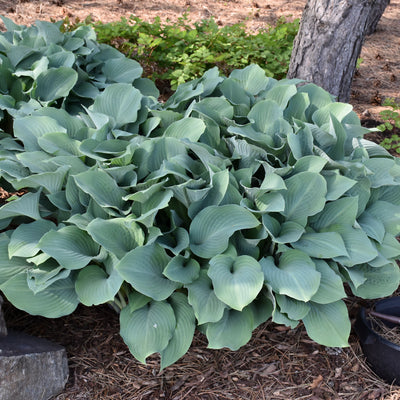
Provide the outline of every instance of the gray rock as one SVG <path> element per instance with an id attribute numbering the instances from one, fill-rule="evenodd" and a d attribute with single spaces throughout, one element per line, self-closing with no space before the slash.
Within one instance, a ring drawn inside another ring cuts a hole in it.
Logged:
<path id="1" fill-rule="evenodd" d="M 52 343 L 44 339 L 30 336 L 23 333 L 9 331 L 7 336 L 0 338 L 0 400 L 46 400 L 60 393 L 64 388 L 68 378 L 68 368 L 66 352 L 62 346 Z"/>
<path id="2" fill-rule="evenodd" d="M 4 336 L 7 336 L 7 329 L 3 314 L 2 309 L 3 300 L 1 296 L 0 297 L 0 338 Z"/>

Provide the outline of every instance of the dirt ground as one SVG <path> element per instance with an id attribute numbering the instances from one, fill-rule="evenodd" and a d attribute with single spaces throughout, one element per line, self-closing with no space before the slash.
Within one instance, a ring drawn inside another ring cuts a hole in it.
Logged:
<path id="1" fill-rule="evenodd" d="M 30 316 L 15 309 L 6 302 L 4 307 L 8 326 L 38 336 L 45 337 L 66 347 L 69 359 L 70 377 L 65 390 L 52 400 L 223 400 L 228 399 L 241 400 L 400 400 L 400 388 L 384 383 L 373 374 L 364 360 L 357 337 L 352 333 L 349 349 L 325 348 L 311 341 L 307 336 L 302 325 L 293 330 L 267 322 L 256 330 L 251 341 L 237 352 L 207 349 L 206 338 L 198 332 L 189 352 L 174 365 L 160 373 L 157 356 L 149 358 L 147 367 L 138 363 L 130 354 L 119 335 L 118 316 L 106 306 L 92 308 L 80 307 L 72 315 L 54 320 Z M 273 23 L 280 15 L 291 19 L 300 17 L 306 1 L 264 0 L 69 0 L 22 1 L 0 0 L 0 13 L 23 25 L 33 23 L 36 19 L 57 20 L 67 17 L 83 19 L 91 14 L 93 20 L 110 21 L 132 14 L 151 22 L 155 16 L 174 21 L 186 11 L 193 22 L 213 16 L 222 25 L 245 21 L 249 30 L 256 30 Z M 378 119 L 382 101 L 387 97 L 400 98 L 400 0 L 392 0 L 379 25 L 376 33 L 367 38 L 361 56 L 363 60 L 353 83 L 351 103 L 362 118 Z M 347 302 L 353 320 L 360 305 L 369 303 L 350 297 Z"/>

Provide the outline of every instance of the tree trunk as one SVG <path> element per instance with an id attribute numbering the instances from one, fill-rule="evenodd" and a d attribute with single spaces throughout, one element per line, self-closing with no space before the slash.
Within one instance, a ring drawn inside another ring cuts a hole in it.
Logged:
<path id="1" fill-rule="evenodd" d="M 288 74 L 288 78 L 299 78 L 317 84 L 335 96 L 340 101 L 347 102 L 350 97 L 351 83 L 366 32 L 375 26 L 389 1 L 385 0 L 308 0 L 302 16 L 299 32 L 295 40 Z"/>
<path id="2" fill-rule="evenodd" d="M 366 33 L 366 35 L 370 35 L 374 33 L 375 32 L 380 19 L 387 6 L 389 5 L 390 1 L 391 0 L 381 0 L 383 1 L 378 1 L 375 6 L 371 9 L 369 17 L 367 24 Z"/>

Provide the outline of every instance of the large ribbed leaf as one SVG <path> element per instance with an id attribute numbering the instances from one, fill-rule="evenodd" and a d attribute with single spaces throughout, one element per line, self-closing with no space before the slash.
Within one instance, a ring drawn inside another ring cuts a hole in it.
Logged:
<path id="1" fill-rule="evenodd" d="M 153 301 L 143 307 L 131 312 L 129 306 L 124 308 L 120 314 L 120 333 L 123 339 L 136 359 L 143 363 L 145 363 L 148 356 L 154 353 L 163 351 L 167 346 L 173 335 L 177 324 L 174 311 L 171 305 L 165 302 Z"/>
<path id="2" fill-rule="evenodd" d="M 152 244 L 146 246 L 138 247 L 126 254 L 120 261 L 115 268 L 125 280 L 129 283 L 139 292 L 155 300 L 161 301 L 167 298 L 172 294 L 174 290 L 180 286 L 178 283 L 169 280 L 163 275 L 163 271 L 169 262 L 170 258 L 159 244 Z"/>
<path id="3" fill-rule="evenodd" d="M 207 324 L 206 333 L 208 341 L 208 348 L 217 349 L 226 347 L 232 350 L 237 350 L 244 345 L 250 340 L 253 328 L 254 321 L 253 320 L 253 315 L 250 309 L 246 308 L 240 312 L 239 311 L 226 309 L 222 318 L 222 319 L 217 322 Z"/>
<path id="4" fill-rule="evenodd" d="M 335 232 L 326 232 L 318 233 L 310 232 L 302 235 L 300 239 L 292 244 L 294 248 L 302 251 L 307 254 L 311 257 L 327 259 L 340 256 L 348 256 L 346 248 L 342 238 L 339 233 Z"/>
<path id="5" fill-rule="evenodd" d="M 79 188 L 83 190 L 83 192 L 89 194 L 100 206 L 107 207 L 112 207 L 120 210 L 123 209 L 125 203 L 123 198 L 126 194 L 125 190 L 119 187 L 118 186 L 113 178 L 104 171 L 100 169 L 92 169 L 74 176 L 74 179 Z"/>
<path id="6" fill-rule="evenodd" d="M 116 294 L 122 285 L 123 279 L 115 269 L 111 270 L 110 274 L 100 267 L 96 265 L 88 265 L 80 271 L 75 283 L 75 289 L 80 302 L 87 306 L 102 304 L 113 300 Z"/>
<path id="7" fill-rule="evenodd" d="M 368 299 L 385 297 L 390 295 L 399 287 L 400 279 L 400 274 L 398 265 L 394 262 L 379 268 L 370 267 L 369 265 L 357 266 L 358 271 L 363 273 L 364 278 L 366 278 L 365 282 L 358 286 L 357 288 L 353 285 L 351 285 L 353 293 L 357 296 Z"/>
<path id="8" fill-rule="evenodd" d="M 337 347 L 344 347 L 348 346 L 348 339 L 350 332 L 351 326 L 346 306 L 343 301 L 337 301 L 337 302 L 326 304 L 319 304 L 310 302 L 311 309 L 303 320 L 308 335 L 315 341 L 326 346 Z"/>
<path id="9" fill-rule="evenodd" d="M 28 224 L 21 224 L 13 231 L 8 248 L 9 257 L 19 256 L 20 257 L 31 257 L 37 254 L 40 250 L 38 246 L 39 241 L 44 234 L 51 230 L 55 230 L 56 226 L 53 222 L 46 220 L 38 220 Z"/>
<path id="10" fill-rule="evenodd" d="M 193 220 L 190 229 L 190 249 L 197 255 L 204 258 L 210 258 L 221 253 L 227 248 L 229 239 L 233 233 L 240 230 L 253 228 L 259 225 L 259 221 L 247 210 L 237 205 L 234 204 L 221 206 L 210 206 L 199 212 Z"/>
<path id="11" fill-rule="evenodd" d="M 253 64 L 241 70 L 234 70 L 229 77 L 238 82 L 240 86 L 244 88 L 249 94 L 255 95 L 265 89 L 269 82 L 269 78 L 266 77 L 263 69 L 257 65 Z"/>
<path id="12" fill-rule="evenodd" d="M 126 253 L 138 246 L 144 245 L 144 233 L 138 224 L 130 220 L 122 218 L 116 218 L 109 220 L 107 220 L 96 218 L 87 225 L 87 232 L 91 235 L 93 239 L 112 254 L 121 259 Z"/>
<path id="13" fill-rule="evenodd" d="M 27 280 L 27 274 L 23 272 L 13 276 L 13 277 L 0 287 L 7 298 L 14 306 L 27 312 L 32 315 L 40 315 L 49 318 L 57 318 L 72 313 L 76 308 L 79 302 L 75 292 L 74 283 L 70 277 L 64 279 L 58 280 L 44 290 L 36 294 L 28 287 Z"/>
<path id="14" fill-rule="evenodd" d="M 182 293 L 174 293 L 169 300 L 174 312 L 176 320 L 176 326 L 173 335 L 166 348 L 161 351 L 161 369 L 163 369 L 175 362 L 187 352 L 192 342 L 195 329 L 195 318 L 192 307 L 188 304 L 186 296 Z"/>
<path id="15" fill-rule="evenodd" d="M 50 231 L 43 236 L 39 242 L 38 247 L 45 253 L 49 255 L 59 262 L 63 267 L 71 270 L 80 269 L 87 265 L 94 258 L 99 254 L 99 245 L 84 231 L 74 226 L 68 226 L 55 231 Z"/>
<path id="16" fill-rule="evenodd" d="M 4 219 L 11 218 L 19 216 L 26 216 L 36 220 L 42 219 L 39 213 L 39 205 L 40 191 L 34 193 L 27 193 L 20 197 L 14 199 L 8 202 L 0 208 L 0 219 Z"/>
<path id="17" fill-rule="evenodd" d="M 223 316 L 224 310 L 227 306 L 217 298 L 213 289 L 211 280 L 208 276 L 206 270 L 201 270 L 198 279 L 192 283 L 186 286 L 188 293 L 188 300 L 190 305 L 192 306 L 199 325 L 209 322 L 215 322 L 220 320 Z"/>
<path id="18" fill-rule="evenodd" d="M 306 224 L 307 217 L 314 215 L 323 210 L 326 202 L 327 187 L 325 179 L 319 174 L 311 172 L 301 172 L 285 180 L 287 190 L 282 193 L 285 199 L 285 209 L 283 213 L 287 218 L 302 225 Z"/>
<path id="19" fill-rule="evenodd" d="M 316 270 L 316 266 L 309 256 L 298 250 L 288 250 L 281 255 L 278 266 L 276 266 L 272 257 L 267 257 L 259 260 L 264 273 L 265 281 L 272 287 L 274 291 L 280 294 L 284 294 L 295 299 L 308 302 L 317 291 L 320 284 L 321 274 Z"/>
<path id="20" fill-rule="evenodd" d="M 62 97 L 66 97 L 77 82 L 78 78 L 78 74 L 74 69 L 67 67 L 60 67 L 58 68 L 51 68 L 43 72 L 37 77 L 36 84 L 36 88 L 34 92 L 35 98 L 41 101 L 53 101 Z"/>
<path id="21" fill-rule="evenodd" d="M 189 284 L 196 280 L 199 276 L 200 270 L 200 265 L 195 259 L 191 258 L 186 258 L 180 255 L 177 255 L 168 263 L 163 272 L 164 275 L 170 280 L 184 284 Z"/>
<path id="22" fill-rule="evenodd" d="M 126 83 L 131 84 L 135 80 L 141 77 L 143 70 L 139 63 L 137 61 L 127 58 L 120 57 L 122 58 L 115 58 L 105 61 L 104 65 L 102 69 L 109 82 Z"/>
<path id="23" fill-rule="evenodd" d="M 205 130 L 206 126 L 202 120 L 195 118 L 184 118 L 180 120 L 172 123 L 164 132 L 164 136 L 177 138 L 178 139 L 182 139 L 186 138 L 193 142 L 197 142 Z"/>
<path id="24" fill-rule="evenodd" d="M 313 296 L 311 299 L 313 302 L 321 304 L 326 304 L 334 302 L 346 297 L 341 277 L 332 269 L 328 263 L 323 260 L 313 260 L 316 266 L 317 271 L 321 274 L 321 278 L 320 285 L 317 292 Z"/>
<path id="25" fill-rule="evenodd" d="M 218 298 L 233 309 L 240 311 L 255 299 L 263 286 L 264 280 L 264 275 L 260 265 L 254 258 L 245 255 L 234 258 L 228 255 L 218 255 L 210 260 L 210 266 L 208 272 L 209 277 L 211 278 L 215 293 Z"/>
<path id="26" fill-rule="evenodd" d="M 120 127 L 126 124 L 136 121 L 141 104 L 142 95 L 139 90 L 126 83 L 117 83 L 109 86 L 95 99 L 94 103 L 90 108 L 91 111 L 107 115 L 113 118 L 114 120 L 115 127 Z"/>

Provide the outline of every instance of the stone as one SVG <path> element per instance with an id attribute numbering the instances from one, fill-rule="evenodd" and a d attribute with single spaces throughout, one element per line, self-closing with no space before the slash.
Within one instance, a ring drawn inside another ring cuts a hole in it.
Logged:
<path id="1" fill-rule="evenodd" d="M 3 314 L 2 309 L 3 300 L 1 296 L 0 297 L 0 338 L 6 336 L 7 336 L 7 329 Z"/>
<path id="2" fill-rule="evenodd" d="M 0 400 L 47 400 L 61 392 L 64 388 L 68 378 L 68 366 L 66 352 L 64 348 L 45 339 L 30 336 L 24 333 L 9 330 L 7 336 L 0 338 Z"/>

